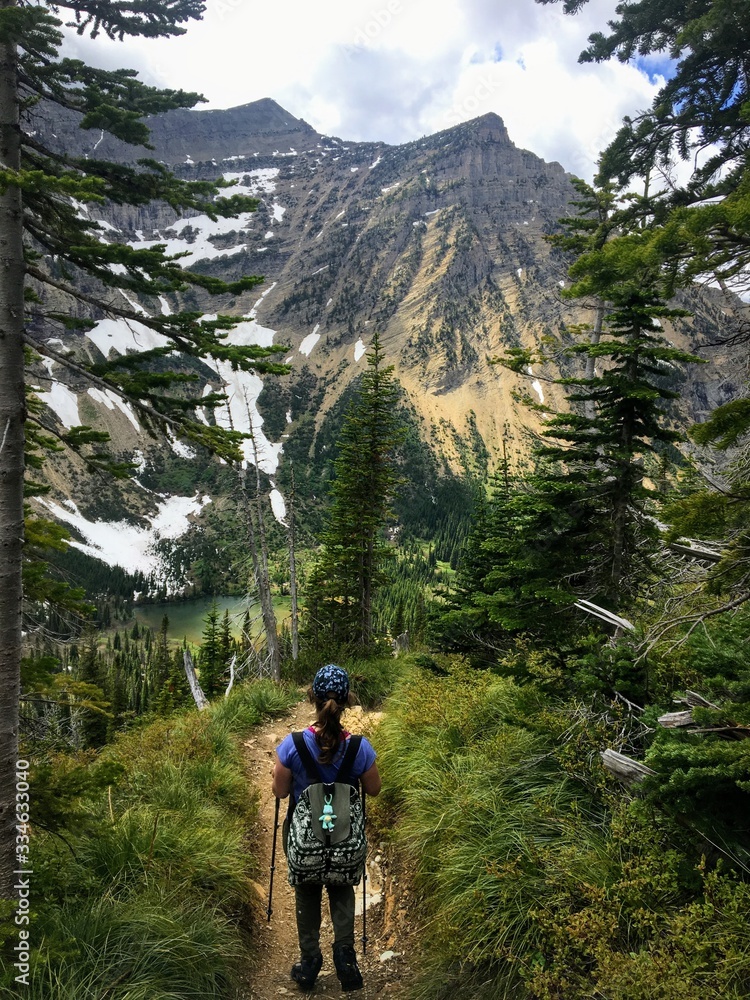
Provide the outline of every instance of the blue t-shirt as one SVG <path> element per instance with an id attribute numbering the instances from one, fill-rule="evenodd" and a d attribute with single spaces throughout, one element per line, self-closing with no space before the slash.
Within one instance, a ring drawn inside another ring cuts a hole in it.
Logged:
<path id="1" fill-rule="evenodd" d="M 292 734 L 288 734 L 276 750 L 281 764 L 293 771 L 293 795 L 296 802 L 299 798 L 302 792 L 310 783 L 303 764 L 294 745 Z M 303 730 L 303 737 L 317 765 L 324 782 L 331 783 L 335 781 L 347 746 L 350 734 L 346 733 L 346 739 L 341 741 L 340 748 L 331 764 L 321 764 L 318 760 L 320 749 L 313 727 Z M 355 758 L 351 773 L 352 779 L 356 779 L 371 768 L 376 758 L 376 753 L 366 737 L 362 737 L 360 747 Z"/>

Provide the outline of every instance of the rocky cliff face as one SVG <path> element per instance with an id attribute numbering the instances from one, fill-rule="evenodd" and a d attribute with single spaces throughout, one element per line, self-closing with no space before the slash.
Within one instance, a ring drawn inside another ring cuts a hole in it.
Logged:
<path id="1" fill-rule="evenodd" d="M 563 168 L 513 146 L 501 119 L 494 113 L 403 146 L 349 142 L 321 135 L 268 99 L 226 111 L 188 111 L 167 114 L 152 121 L 154 151 L 134 150 L 101 136 L 71 128 L 72 123 L 40 121 L 39 128 L 55 130 L 59 144 L 74 153 L 132 160 L 146 154 L 169 163 L 181 177 L 224 178 L 261 200 L 257 213 L 213 224 L 206 216 L 179 220 L 167 206 L 103 212 L 109 238 L 137 243 L 164 242 L 175 252 L 187 251 L 189 266 L 226 277 L 260 273 L 266 277 L 261 296 L 220 304 L 247 320 L 232 336 L 289 344 L 293 394 L 280 381 L 268 386 L 266 398 L 297 399 L 287 412 L 288 424 L 261 437 L 261 460 L 271 476 L 297 431 L 307 401 L 298 397 L 314 390 L 314 417 L 317 425 L 365 365 L 364 354 L 376 329 L 416 412 L 423 439 L 453 468 L 488 459 L 491 467 L 502 450 L 519 461 L 528 449 L 528 429 L 538 429 L 540 418 L 521 405 L 521 396 L 562 407 L 560 391 L 547 380 L 559 374 L 552 366 L 522 379 L 490 363 L 509 345 L 531 346 L 590 315 L 560 298 L 566 282 L 566 261 L 543 240 L 569 208 L 575 192 Z M 682 382 L 683 400 L 673 417 L 680 423 L 695 419 L 738 391 L 726 355 L 675 376 Z M 727 304 L 717 292 L 690 295 L 694 317 L 665 330 L 674 343 L 692 347 L 720 332 Z M 138 350 L 142 341 L 126 323 L 104 323 L 74 346 L 91 351 Z M 126 415 L 88 394 L 84 406 L 95 409 L 125 451 L 148 450 Z M 215 303 L 142 301 L 139 307 L 153 311 L 189 306 L 216 310 Z M 204 377 L 237 398 L 248 390 L 209 368 Z M 67 379 L 58 367 L 52 378 Z M 82 400 L 83 386 L 71 388 Z"/>

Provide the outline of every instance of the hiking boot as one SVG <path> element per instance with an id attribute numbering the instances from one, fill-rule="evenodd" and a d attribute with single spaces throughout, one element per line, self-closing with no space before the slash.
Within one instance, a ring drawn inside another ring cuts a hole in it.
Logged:
<path id="1" fill-rule="evenodd" d="M 357 963 L 355 949 L 348 945 L 335 945 L 333 951 L 333 956 L 336 973 L 341 985 L 342 991 L 346 992 L 361 989 L 363 985 L 363 979 Z"/>
<path id="2" fill-rule="evenodd" d="M 301 991 L 311 991 L 314 987 L 315 982 L 322 966 L 323 961 L 323 957 L 320 952 L 315 958 L 306 957 L 302 957 L 300 961 L 291 967 L 291 979 L 297 983 Z"/>

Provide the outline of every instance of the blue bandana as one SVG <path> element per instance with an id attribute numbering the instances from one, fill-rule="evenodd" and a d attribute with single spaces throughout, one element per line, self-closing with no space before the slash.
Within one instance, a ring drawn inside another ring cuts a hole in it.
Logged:
<path id="1" fill-rule="evenodd" d="M 315 676 L 312 685 L 313 694 L 320 700 L 325 700 L 328 694 L 332 694 L 340 704 L 346 702 L 349 694 L 349 678 L 347 672 L 342 668 L 334 664 L 327 664 L 320 669 Z"/>

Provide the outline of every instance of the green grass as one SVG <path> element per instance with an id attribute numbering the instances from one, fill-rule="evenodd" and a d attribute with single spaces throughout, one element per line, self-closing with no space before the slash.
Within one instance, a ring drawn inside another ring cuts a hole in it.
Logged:
<path id="1" fill-rule="evenodd" d="M 613 739 L 616 722 L 599 732 L 580 707 L 550 703 L 536 688 L 454 663 L 446 677 L 418 667 L 397 684 L 376 737 L 385 789 L 370 809 L 372 821 L 400 858 L 412 889 L 410 917 L 420 936 L 419 975 L 411 994 L 419 1000 L 630 1000 L 715 1000 L 750 996 L 750 930 L 743 914 L 750 900 L 750 886 L 733 875 L 700 863 L 700 847 L 668 818 L 604 778 L 599 762 L 600 740 Z"/>
<path id="2" fill-rule="evenodd" d="M 106 789 L 84 784 L 68 805 L 71 821 L 58 838 L 36 828 L 34 840 L 35 874 L 33 985 L 23 994 L 35 1000 L 178 1000 L 231 997 L 247 942 L 251 879 L 257 875 L 257 863 L 246 833 L 257 812 L 257 793 L 247 781 L 240 740 L 267 717 L 284 713 L 298 696 L 287 688 L 264 681 L 241 685 L 201 713 L 191 710 L 126 731 L 100 753 L 102 758 L 120 766 L 120 777 Z M 12 980 L 0 978 L 0 993 Z"/>
<path id="3" fill-rule="evenodd" d="M 56 949 L 55 960 L 38 967 L 30 987 L 22 994 L 34 1000 L 81 1000 L 105 997 L 109 1000 L 215 1000 L 229 996 L 234 972 L 242 955 L 235 929 L 219 909 L 206 904 L 187 908 L 177 895 L 160 897 L 147 893 L 140 893 L 132 899 L 121 901 L 106 896 L 83 907 L 76 903 L 67 904 L 46 914 L 37 924 L 36 933 L 43 935 L 43 942 Z"/>
<path id="4" fill-rule="evenodd" d="M 288 687 L 278 685 L 268 680 L 261 680 L 250 684 L 242 685 L 231 691 L 229 697 L 215 700 L 209 709 L 213 722 L 232 734 L 241 735 L 267 717 L 271 717 L 285 713 L 297 699 L 297 693 Z"/>
<path id="5" fill-rule="evenodd" d="M 598 832 L 573 810 L 575 794 L 552 756 L 549 738 L 519 726 L 515 721 L 533 705 L 533 695 L 508 680 L 464 669 L 442 679 L 425 673 L 401 687 L 388 704 L 389 711 L 379 731 L 380 761 L 386 790 L 379 817 L 397 814 L 396 841 L 415 873 L 414 888 L 425 902 L 423 916 L 429 953 L 440 957 L 433 975 L 425 977 L 419 996 L 434 997 L 437 982 L 449 983 L 452 996 L 514 997 L 521 986 L 517 966 L 506 957 L 531 955 L 540 948 L 541 932 L 534 918 L 535 910 L 558 906 L 578 874 L 605 879 L 607 866 Z"/>

